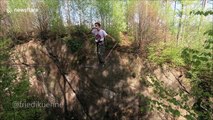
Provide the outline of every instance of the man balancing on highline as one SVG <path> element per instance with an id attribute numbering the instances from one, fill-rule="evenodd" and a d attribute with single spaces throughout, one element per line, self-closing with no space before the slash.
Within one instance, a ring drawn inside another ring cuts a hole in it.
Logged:
<path id="1" fill-rule="evenodd" d="M 95 24 L 95 28 L 94 26 L 91 31 L 92 33 L 92 35 L 93 33 L 95 37 L 95 41 L 97 45 L 97 52 L 99 63 L 100 65 L 104 66 L 105 62 L 104 55 L 105 50 L 105 46 L 104 41 L 105 37 L 109 37 L 110 38 L 114 41 L 116 40 L 108 34 L 102 29 L 101 28 L 101 24 L 98 22 L 96 22 Z"/>

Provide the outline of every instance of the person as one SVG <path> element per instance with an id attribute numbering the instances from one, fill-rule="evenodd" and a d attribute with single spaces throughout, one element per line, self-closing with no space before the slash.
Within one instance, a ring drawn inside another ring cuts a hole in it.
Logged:
<path id="1" fill-rule="evenodd" d="M 97 47 L 97 54 L 99 62 L 100 65 L 104 65 L 105 63 L 104 54 L 105 50 L 105 46 L 104 41 L 106 37 L 108 37 L 112 39 L 114 41 L 116 40 L 108 34 L 107 35 L 106 31 L 101 28 L 101 24 L 98 22 L 96 22 L 95 24 L 95 28 L 94 26 L 91 31 L 94 36 L 95 36 L 95 40 Z"/>

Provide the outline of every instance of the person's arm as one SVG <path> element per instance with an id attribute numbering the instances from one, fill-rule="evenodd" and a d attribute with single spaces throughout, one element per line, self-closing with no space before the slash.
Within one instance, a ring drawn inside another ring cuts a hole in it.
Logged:
<path id="1" fill-rule="evenodd" d="M 89 32 L 94 34 L 93 31 L 93 30 L 98 28 L 94 27 L 90 30 L 91 31 Z"/>
<path id="2" fill-rule="evenodd" d="M 92 29 L 90 30 L 97 29 L 96 27 L 92 27 Z"/>
<path id="3" fill-rule="evenodd" d="M 114 41 L 116 40 L 111 36 L 108 34 L 103 30 L 103 33 L 105 38 L 108 37 L 112 39 Z"/>
<path id="4" fill-rule="evenodd" d="M 105 36 L 108 37 L 112 39 L 114 41 L 116 40 L 111 36 L 108 34 Z"/>
<path id="5" fill-rule="evenodd" d="M 92 27 L 91 32 L 95 29 L 96 29 L 96 27 Z"/>

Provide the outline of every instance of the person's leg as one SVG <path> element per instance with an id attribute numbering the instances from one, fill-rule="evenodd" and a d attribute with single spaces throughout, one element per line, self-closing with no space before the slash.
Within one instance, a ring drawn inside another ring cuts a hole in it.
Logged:
<path id="1" fill-rule="evenodd" d="M 104 62 L 104 56 L 105 48 L 104 44 L 102 45 L 98 45 L 98 55 L 99 63 L 104 64 L 105 60 Z"/>
<path id="2" fill-rule="evenodd" d="M 105 61 L 104 58 L 105 47 L 103 43 L 102 45 L 99 46 L 100 50 L 100 63 L 103 64 L 104 64 Z"/>
<path id="3" fill-rule="evenodd" d="M 101 45 L 97 44 L 97 55 L 99 63 L 101 63 L 101 57 L 100 53 L 101 49 L 100 51 L 100 46 Z"/>

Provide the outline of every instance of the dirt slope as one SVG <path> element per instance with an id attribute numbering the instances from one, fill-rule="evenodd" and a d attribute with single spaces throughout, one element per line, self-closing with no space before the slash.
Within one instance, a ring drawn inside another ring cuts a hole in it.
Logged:
<path id="1" fill-rule="evenodd" d="M 129 53 L 127 49 L 122 51 L 122 46 L 119 48 L 113 51 L 104 68 L 98 66 L 94 48 L 85 44 L 82 50 L 75 54 L 71 54 L 65 44 L 59 40 L 48 40 L 44 43 L 37 40 L 31 40 L 30 42 L 16 46 L 12 57 L 11 58 L 20 72 L 26 70 L 28 75 L 29 75 L 31 86 L 30 92 L 34 95 L 47 99 L 51 103 L 60 103 L 63 107 L 53 114 L 59 119 L 62 118 L 79 119 L 108 120 L 136 120 L 144 119 L 157 120 L 160 116 L 157 114 L 149 114 L 144 112 L 140 112 L 140 107 L 146 108 L 146 100 L 142 99 L 139 95 L 140 94 L 150 95 L 152 92 L 149 88 L 145 87 L 141 81 L 141 77 L 146 74 L 146 70 L 148 66 L 144 63 L 145 60 L 133 53 Z M 168 82 L 168 86 L 178 87 L 179 85 L 175 78 L 179 76 L 181 73 L 174 69 L 172 75 L 171 72 L 165 72 L 167 68 L 160 69 L 156 68 L 153 73 L 154 74 L 161 79 Z"/>

